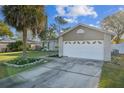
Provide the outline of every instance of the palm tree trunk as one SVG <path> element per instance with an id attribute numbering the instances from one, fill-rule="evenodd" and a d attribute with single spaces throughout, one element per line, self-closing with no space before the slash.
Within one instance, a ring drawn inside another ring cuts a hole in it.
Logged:
<path id="1" fill-rule="evenodd" d="M 25 30 L 27 29 L 23 30 L 23 52 L 22 56 L 25 60 L 27 57 L 27 50 L 26 52 L 27 48 L 27 43 L 26 45 L 27 41 L 27 30 Z"/>

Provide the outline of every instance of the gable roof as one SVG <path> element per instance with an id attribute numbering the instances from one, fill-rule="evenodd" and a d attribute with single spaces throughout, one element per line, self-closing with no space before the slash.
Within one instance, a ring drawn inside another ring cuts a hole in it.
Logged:
<path id="1" fill-rule="evenodd" d="M 61 33 L 59 37 L 60 37 L 71 31 L 77 27 L 80 26 L 86 27 L 90 29 L 91 29 L 105 33 L 111 35 L 116 35 L 114 33 L 106 31 L 103 30 L 95 27 L 84 24 L 80 24 L 76 25 L 68 30 L 64 32 L 62 34 Z"/>

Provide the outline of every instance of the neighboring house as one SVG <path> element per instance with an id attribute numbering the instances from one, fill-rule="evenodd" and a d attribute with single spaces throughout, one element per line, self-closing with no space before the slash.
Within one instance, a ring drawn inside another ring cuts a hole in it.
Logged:
<path id="1" fill-rule="evenodd" d="M 37 34 L 34 38 L 31 31 L 29 30 L 28 29 L 27 36 L 27 40 L 30 44 L 32 49 L 35 50 L 39 50 L 40 48 L 44 48 L 45 45 L 45 49 L 43 50 L 48 50 L 52 51 L 56 50 L 57 45 L 58 47 L 58 43 L 57 39 L 45 40 L 41 40 L 38 36 Z M 18 38 L 21 39 L 22 39 L 22 32 L 18 32 Z"/>
<path id="2" fill-rule="evenodd" d="M 39 38 L 37 34 L 34 38 L 32 32 L 33 31 L 28 30 L 27 33 L 27 40 L 32 41 L 41 42 L 40 38 Z M 17 32 L 17 35 L 19 39 L 22 39 L 22 32 Z"/>
<path id="3" fill-rule="evenodd" d="M 52 39 L 54 40 L 50 40 L 49 43 L 49 50 L 53 51 L 56 50 L 54 51 L 58 50 L 58 43 L 57 39 Z"/>
<path id="4" fill-rule="evenodd" d="M 16 40 L 1 40 L 0 43 L 0 52 L 5 52 L 10 51 L 12 50 L 8 50 L 7 46 L 8 44 L 16 42 Z M 30 49 L 33 50 L 40 50 L 41 48 L 41 43 L 28 40 L 27 43 L 29 46 L 30 44 Z"/>
<path id="5" fill-rule="evenodd" d="M 39 37 L 37 36 L 39 35 L 33 36 L 33 35 L 32 31 L 28 30 L 27 33 L 27 43 L 30 44 L 31 49 L 34 50 L 40 50 L 41 48 L 41 41 Z M 19 40 L 22 40 L 23 36 L 22 32 L 17 32 L 17 36 Z"/>
<path id="6" fill-rule="evenodd" d="M 80 24 L 76 26 L 65 32 L 59 36 L 59 54 L 60 58 L 62 56 L 74 57 L 90 59 L 100 60 L 109 61 L 111 60 L 111 37 L 112 33 L 103 31 L 104 30 L 99 29 L 95 27 L 92 27 L 88 25 L 82 24 Z"/>
<path id="7" fill-rule="evenodd" d="M 57 39 L 50 39 L 52 40 L 41 41 L 41 45 L 43 48 L 44 46 L 46 50 L 53 51 L 57 51 L 58 49 L 58 43 Z"/>
<path id="8" fill-rule="evenodd" d="M 14 40 L 1 40 L 0 43 L 0 52 L 2 52 L 9 51 L 7 49 L 7 45 L 10 43 L 12 43 L 16 41 Z"/>
<path id="9" fill-rule="evenodd" d="M 119 43 L 121 44 L 112 44 L 112 51 L 117 50 L 118 50 L 119 54 L 124 54 L 124 43 Z"/>
<path id="10" fill-rule="evenodd" d="M 52 51 L 56 51 L 57 50 L 58 42 L 56 39 L 54 40 L 50 40 L 44 41 L 44 40 L 40 42 L 41 43 L 34 41 L 36 42 L 32 41 L 29 42 L 28 40 L 28 44 L 29 43 L 32 50 L 39 50 L 43 49 L 41 50 Z"/>

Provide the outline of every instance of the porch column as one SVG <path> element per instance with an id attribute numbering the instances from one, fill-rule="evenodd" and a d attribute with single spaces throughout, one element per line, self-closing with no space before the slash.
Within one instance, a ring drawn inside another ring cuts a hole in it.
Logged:
<path id="1" fill-rule="evenodd" d="M 62 57 L 63 55 L 63 37 L 59 37 L 59 57 Z"/>

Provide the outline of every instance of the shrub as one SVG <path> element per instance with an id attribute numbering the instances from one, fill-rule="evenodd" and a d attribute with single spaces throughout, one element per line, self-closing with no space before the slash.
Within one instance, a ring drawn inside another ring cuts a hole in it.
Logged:
<path id="1" fill-rule="evenodd" d="M 18 65 L 22 65 L 35 62 L 35 61 L 39 61 L 41 59 L 39 58 L 28 58 L 26 59 L 19 58 L 15 59 L 7 62 L 9 63 Z"/>

